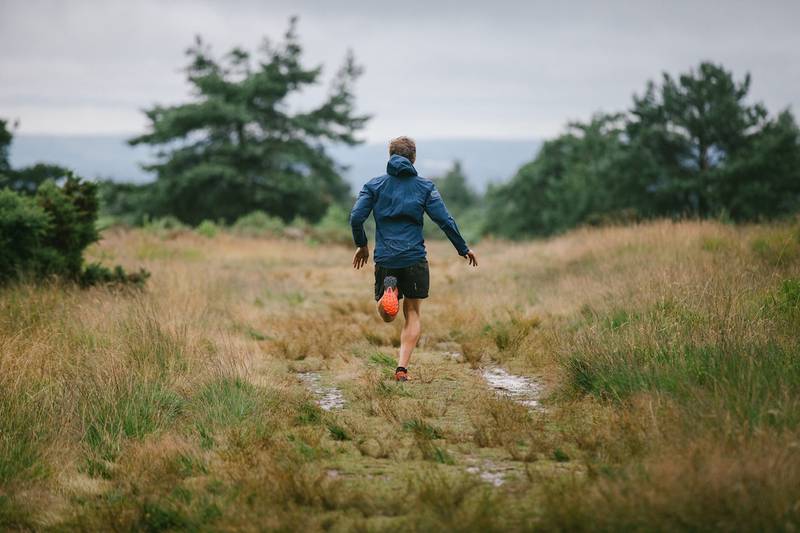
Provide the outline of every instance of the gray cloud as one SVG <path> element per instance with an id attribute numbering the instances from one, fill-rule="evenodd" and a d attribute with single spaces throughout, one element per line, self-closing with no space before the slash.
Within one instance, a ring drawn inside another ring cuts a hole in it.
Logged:
<path id="1" fill-rule="evenodd" d="M 664 70 L 676 73 L 707 59 L 721 62 L 741 76 L 748 71 L 753 74 L 753 99 L 764 101 L 772 111 L 800 104 L 800 38 L 797 29 L 799 2 L 674 1 L 578 2 L 460 2 L 254 1 L 246 2 L 1 0 L 0 11 L 0 115 L 21 119 L 23 133 L 77 133 L 136 132 L 145 126 L 140 109 L 155 102 L 168 103 L 183 100 L 189 92 L 179 69 L 184 63 L 183 51 L 198 32 L 220 53 L 237 44 L 254 49 L 264 36 L 280 37 L 292 13 L 301 16 L 299 29 L 309 63 L 324 63 L 330 75 L 350 47 L 367 70 L 357 87 L 360 109 L 375 116 L 364 135 L 373 141 L 403 132 L 423 138 L 463 137 L 524 138 L 554 135 L 567 120 L 588 118 L 595 110 L 618 110 L 629 106 L 631 95 Z M 294 99 L 297 107 L 308 106 L 325 91 L 323 86 Z"/>

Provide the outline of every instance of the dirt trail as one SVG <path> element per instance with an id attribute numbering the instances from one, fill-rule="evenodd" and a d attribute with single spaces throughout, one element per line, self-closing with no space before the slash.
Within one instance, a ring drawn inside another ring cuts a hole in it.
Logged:
<path id="1" fill-rule="evenodd" d="M 576 464 L 555 461 L 554 450 L 541 435 L 539 402 L 544 389 L 537 380 L 512 373 L 494 362 L 475 370 L 463 359 L 461 345 L 454 341 L 461 327 L 508 327 L 505 314 L 484 318 L 484 325 L 460 322 L 449 315 L 460 312 L 468 322 L 476 317 L 471 311 L 487 301 L 462 301 L 462 307 L 454 306 L 455 294 L 462 295 L 460 263 L 439 264 L 434 271 L 439 298 L 427 302 L 424 328 L 430 339 L 415 351 L 410 366 L 410 383 L 396 384 L 393 379 L 400 323 L 385 325 L 376 316 L 362 277 L 343 271 L 339 262 L 316 266 L 312 274 L 286 269 L 280 283 L 303 290 L 309 300 L 295 304 L 296 308 L 276 307 L 275 312 L 299 318 L 284 324 L 304 330 L 302 335 L 287 334 L 287 347 L 302 346 L 302 354 L 290 350 L 284 355 L 303 362 L 287 365 L 297 386 L 309 391 L 322 411 L 321 423 L 328 428 L 330 440 L 314 445 L 324 451 L 319 454 L 319 468 L 327 481 L 336 484 L 338 494 L 367 494 L 379 500 L 394 501 L 398 493 L 408 493 L 409 486 L 448 487 L 448 492 L 461 484 L 477 484 L 485 491 L 537 491 L 530 481 L 533 477 L 578 468 Z M 310 321 L 310 309 L 329 308 L 321 318 Z M 323 283 L 326 291 L 304 291 L 310 282 Z M 481 284 L 485 271 L 477 271 L 470 283 Z M 366 520 L 380 529 L 380 518 Z M 269 321 L 258 326 L 269 332 Z M 509 310 L 507 302 L 493 303 Z M 506 332 L 514 339 L 517 331 Z"/>
<path id="2" fill-rule="evenodd" d="M 338 482 L 372 486 L 375 490 L 400 489 L 408 480 L 409 471 L 424 476 L 434 471 L 447 471 L 449 476 L 470 475 L 495 491 L 526 476 L 531 469 L 545 471 L 555 466 L 545 455 L 522 449 L 517 457 L 507 451 L 506 436 L 498 434 L 484 441 L 478 434 L 482 431 L 498 433 L 497 428 L 483 428 L 492 424 L 491 418 L 511 416 L 526 418 L 533 416 L 543 389 L 534 379 L 512 374 L 496 364 L 477 371 L 449 356 L 445 350 L 417 350 L 411 369 L 411 381 L 403 385 L 393 382 L 393 348 L 385 347 L 362 355 L 345 364 L 336 363 L 323 371 L 297 372 L 298 378 L 332 420 L 331 424 L 342 428 L 340 449 L 326 465 L 327 470 Z M 487 398 L 494 398 L 490 412 L 485 411 Z"/>

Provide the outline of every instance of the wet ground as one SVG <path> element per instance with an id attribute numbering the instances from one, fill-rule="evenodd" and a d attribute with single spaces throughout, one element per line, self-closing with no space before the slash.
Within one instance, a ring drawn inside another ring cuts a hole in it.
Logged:
<path id="1" fill-rule="evenodd" d="M 319 406 L 323 409 L 329 411 L 329 410 L 340 409 L 344 407 L 345 401 L 341 391 L 334 386 L 323 386 L 320 374 L 316 372 L 303 372 L 296 375 L 303 381 L 314 396 Z"/>
<path id="2" fill-rule="evenodd" d="M 500 367 L 496 366 L 490 366 L 479 370 L 482 376 L 489 386 L 499 394 L 506 396 L 517 402 L 532 408 L 536 408 L 539 404 L 538 400 L 541 393 L 541 385 L 530 378 L 512 374 Z"/>

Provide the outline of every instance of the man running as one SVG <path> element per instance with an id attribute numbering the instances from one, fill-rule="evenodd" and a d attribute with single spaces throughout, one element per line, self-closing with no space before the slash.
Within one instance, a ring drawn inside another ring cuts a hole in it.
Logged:
<path id="1" fill-rule="evenodd" d="M 397 137 L 390 142 L 387 174 L 372 179 L 364 185 L 351 212 L 350 219 L 354 241 L 357 247 L 353 260 L 353 267 L 359 269 L 367 264 L 369 257 L 368 241 L 363 225 L 372 211 L 376 225 L 375 266 L 375 298 L 378 302 L 378 313 L 385 322 L 393 322 L 399 310 L 399 300 L 404 298 L 403 311 L 405 322 L 402 332 L 398 363 L 395 375 L 396 381 L 407 381 L 410 356 L 418 341 L 421 333 L 420 312 L 421 300 L 428 297 L 429 285 L 429 270 L 423 236 L 423 213 L 427 213 L 444 232 L 459 254 L 473 266 L 478 266 L 476 255 L 467 246 L 454 220 L 448 212 L 439 192 L 433 182 L 418 175 L 413 165 L 416 155 L 415 141 L 407 137 Z"/>

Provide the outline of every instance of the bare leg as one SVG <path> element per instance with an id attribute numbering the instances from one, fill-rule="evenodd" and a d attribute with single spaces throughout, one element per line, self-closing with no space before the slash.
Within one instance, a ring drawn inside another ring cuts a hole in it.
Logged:
<path id="1" fill-rule="evenodd" d="M 401 343 L 398 364 L 399 367 L 407 368 L 412 353 L 420 337 L 421 331 L 420 311 L 421 299 L 404 298 L 403 310 L 405 321 L 401 334 Z"/>

